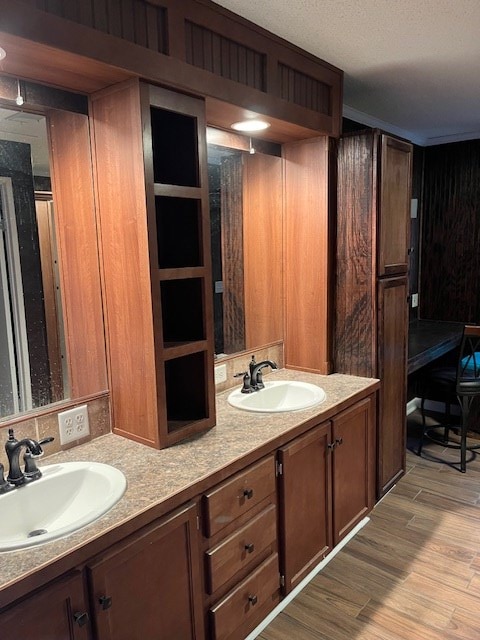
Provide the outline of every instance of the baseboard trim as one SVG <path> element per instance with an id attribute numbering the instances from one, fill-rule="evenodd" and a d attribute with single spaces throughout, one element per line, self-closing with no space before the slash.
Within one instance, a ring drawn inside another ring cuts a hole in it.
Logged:
<path id="1" fill-rule="evenodd" d="M 355 526 L 349 534 L 343 538 L 324 560 L 323 560 L 284 598 L 268 615 L 244 640 L 254 640 L 285 608 L 305 587 L 317 574 L 321 572 L 324 568 L 350 540 L 370 521 L 370 518 L 367 516 Z"/>
<path id="2" fill-rule="evenodd" d="M 407 416 L 414 412 L 416 409 L 420 407 L 421 399 L 416 397 L 415 397 L 407 403 L 406 408 L 406 414 Z"/>

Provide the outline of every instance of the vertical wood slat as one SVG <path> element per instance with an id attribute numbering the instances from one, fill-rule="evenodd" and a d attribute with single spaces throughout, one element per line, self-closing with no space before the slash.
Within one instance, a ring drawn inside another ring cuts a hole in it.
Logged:
<path id="1" fill-rule="evenodd" d="M 53 195 L 58 223 L 57 228 L 62 286 L 62 301 L 65 324 L 65 334 L 69 365 L 71 397 L 81 397 L 107 389 L 106 359 L 103 326 L 103 317 L 92 174 L 88 117 L 82 115 L 60 111 L 52 111 L 49 115 L 49 134 L 52 152 L 52 171 Z"/>
<path id="2" fill-rule="evenodd" d="M 264 55 L 208 29 L 186 20 L 186 61 L 195 66 L 215 73 L 223 77 L 264 91 L 265 82 L 264 77 Z"/>

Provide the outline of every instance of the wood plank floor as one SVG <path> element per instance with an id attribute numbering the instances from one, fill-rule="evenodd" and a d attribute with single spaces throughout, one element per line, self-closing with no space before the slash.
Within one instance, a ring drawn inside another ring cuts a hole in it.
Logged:
<path id="1" fill-rule="evenodd" d="M 425 445 L 425 456 L 420 458 L 410 451 L 407 455 L 407 473 L 396 486 L 372 511 L 371 520 L 258 637 L 262 640 L 480 640 L 480 454 L 469 463 L 465 474 L 437 460 L 457 462 L 460 452 L 431 443 Z M 416 446 L 415 418 L 409 428 L 409 447 Z"/>

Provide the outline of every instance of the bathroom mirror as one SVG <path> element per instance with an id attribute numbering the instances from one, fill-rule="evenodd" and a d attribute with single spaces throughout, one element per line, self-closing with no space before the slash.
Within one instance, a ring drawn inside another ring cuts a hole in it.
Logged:
<path id="1" fill-rule="evenodd" d="M 223 135 L 209 129 L 207 150 L 209 181 L 214 308 L 215 352 L 217 357 L 264 346 L 283 339 L 283 314 L 282 291 L 283 287 L 282 256 L 282 162 L 279 145 L 265 143 L 257 150 L 250 139 L 228 134 Z"/>
<path id="2" fill-rule="evenodd" d="M 45 116 L 1 107 L 0 112 L 0 419 L 12 416 L 62 400 L 69 395 L 56 243 L 54 205 L 51 191 L 49 153 Z"/>

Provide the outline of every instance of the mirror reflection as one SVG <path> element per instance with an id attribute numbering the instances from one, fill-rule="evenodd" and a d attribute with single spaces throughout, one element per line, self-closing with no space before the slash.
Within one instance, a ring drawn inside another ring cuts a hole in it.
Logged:
<path id="1" fill-rule="evenodd" d="M 68 396 L 68 387 L 60 292 L 53 203 L 51 188 L 46 122 L 44 116 L 0 107 L 0 419 L 56 402 Z"/>
<path id="2" fill-rule="evenodd" d="M 209 142 L 207 149 L 209 180 L 210 213 L 212 233 L 212 265 L 214 286 L 215 350 L 217 357 L 263 346 L 283 339 L 282 270 L 282 162 L 277 145 L 271 145 L 276 155 L 240 149 Z M 251 146 L 250 140 L 246 139 L 246 149 Z"/>

